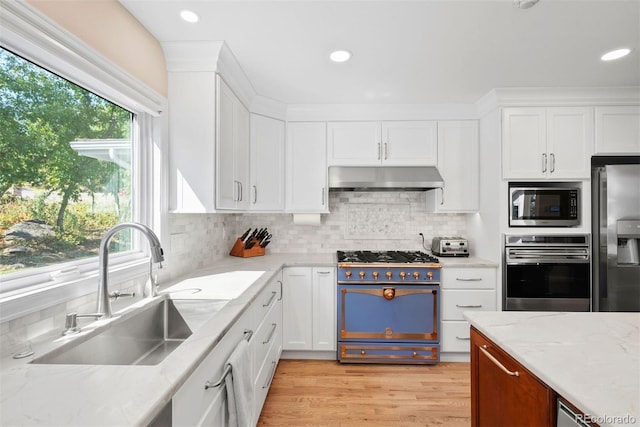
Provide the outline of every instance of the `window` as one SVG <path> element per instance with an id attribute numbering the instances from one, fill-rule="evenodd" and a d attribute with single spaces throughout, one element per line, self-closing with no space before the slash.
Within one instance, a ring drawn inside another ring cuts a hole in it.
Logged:
<path id="1" fill-rule="evenodd" d="M 29 269 L 68 262 L 97 255 L 101 236 L 113 225 L 132 219 L 132 141 L 132 113 L 0 47 L 0 183 L 0 236 L 0 275 L 8 275 Z M 113 241 L 112 252 L 131 250 L 131 233 L 120 232 Z"/>
<path id="2" fill-rule="evenodd" d="M 162 113 L 166 106 L 166 99 L 135 79 L 77 39 L 41 16 L 25 2 L 0 2 L 3 29 L 0 33 L 0 121 L 0 191 L 3 197 L 0 209 L 1 234 L 17 219 L 41 219 L 51 228 L 47 242 L 59 250 L 53 255 L 53 251 L 23 268 L 10 268 L 6 257 L 0 260 L 1 269 L 6 270 L 0 276 L 0 322 L 16 318 L 96 291 L 98 259 L 95 255 L 97 237 L 113 224 L 129 220 L 150 225 L 163 242 L 167 240 L 166 229 L 162 228 L 167 201 L 164 195 L 167 183 L 161 172 L 166 166 L 164 157 L 166 121 Z M 141 241 L 140 233 L 117 234 L 117 247 L 110 247 L 110 277 L 113 284 L 148 274 L 147 243 Z M 63 93 L 65 102 L 54 108 L 46 102 L 54 98 L 51 93 L 37 93 L 45 88 Z M 66 187 L 61 184 L 63 178 L 74 187 L 63 215 L 58 216 Z M 12 213 L 13 220 L 5 219 L 8 200 L 19 205 L 25 212 L 23 216 Z M 25 102 L 37 99 L 38 103 L 23 105 L 22 111 L 13 111 L 7 106 L 16 107 L 18 92 Z M 14 147 L 9 159 L 7 144 L 15 143 L 14 138 L 21 138 L 24 146 Z M 44 120 L 42 112 L 56 109 L 53 122 Z M 24 243 L 31 256 L 44 248 Z M 69 280 L 57 273 L 73 270 L 78 275 Z M 9 245 L 0 233 L 2 255 Z M 74 115 L 73 120 L 62 120 L 63 113 Z M 16 91 L 18 81 L 27 93 Z M 10 65 L 21 72 L 12 75 Z M 66 167 L 72 178 L 63 174 Z M 74 110 L 69 104 L 82 107 Z"/>

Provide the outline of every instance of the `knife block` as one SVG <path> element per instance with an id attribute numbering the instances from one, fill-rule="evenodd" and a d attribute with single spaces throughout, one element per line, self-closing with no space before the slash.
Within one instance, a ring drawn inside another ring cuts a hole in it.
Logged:
<path id="1" fill-rule="evenodd" d="M 230 255 L 233 256 L 247 258 L 247 257 L 264 256 L 265 254 L 265 248 L 258 246 L 258 242 L 256 241 L 254 246 L 250 249 L 245 249 L 242 240 L 237 239 L 235 243 L 230 252 Z"/>

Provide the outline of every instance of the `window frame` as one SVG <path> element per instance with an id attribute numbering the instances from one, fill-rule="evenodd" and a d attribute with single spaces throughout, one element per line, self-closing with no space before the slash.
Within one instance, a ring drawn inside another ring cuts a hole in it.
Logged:
<path id="1" fill-rule="evenodd" d="M 0 33 L 0 46 L 132 112 L 134 116 L 132 127 L 133 148 L 132 159 L 132 182 L 135 207 L 132 220 L 150 225 L 164 242 L 168 241 L 165 224 L 167 208 L 166 193 L 167 183 L 161 171 L 166 169 L 166 141 L 166 99 L 105 58 L 89 46 L 25 3 L 17 2 L 0 2 L 3 29 Z M 0 323 L 97 291 L 98 256 L 12 273 L 10 278 L 0 276 L 3 291 L 0 291 Z M 134 250 L 110 255 L 110 279 L 115 283 L 148 273 L 148 247 L 139 234 L 133 233 Z M 66 282 L 55 282 L 50 278 L 52 272 L 76 266 L 81 273 L 79 278 Z"/>

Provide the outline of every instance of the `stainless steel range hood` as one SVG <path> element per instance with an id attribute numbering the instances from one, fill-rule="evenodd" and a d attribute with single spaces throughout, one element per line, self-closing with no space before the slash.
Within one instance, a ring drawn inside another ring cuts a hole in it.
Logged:
<path id="1" fill-rule="evenodd" d="M 435 188 L 442 188 L 444 184 L 443 179 L 436 167 L 419 166 L 404 167 L 362 166 L 331 166 L 329 170 L 329 191 L 425 191 Z"/>

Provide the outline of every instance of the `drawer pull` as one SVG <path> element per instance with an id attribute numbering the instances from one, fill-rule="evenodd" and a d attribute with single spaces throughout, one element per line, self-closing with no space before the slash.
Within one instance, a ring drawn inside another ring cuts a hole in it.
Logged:
<path id="1" fill-rule="evenodd" d="M 470 340 L 470 337 L 464 337 L 456 336 L 456 338 L 457 340 L 466 341 Z"/>
<path id="2" fill-rule="evenodd" d="M 283 282 L 280 280 L 276 281 L 279 283 L 280 287 L 280 296 L 278 300 L 282 300 L 283 292 Z"/>
<path id="3" fill-rule="evenodd" d="M 509 375 L 512 376 L 519 377 L 519 372 L 517 371 L 510 371 L 492 355 L 486 350 L 487 346 L 485 344 L 478 348 L 496 365 L 504 372 Z"/>
<path id="4" fill-rule="evenodd" d="M 272 361 L 272 370 L 270 375 L 266 383 L 261 387 L 264 389 L 269 387 L 275 374 L 276 366 L 276 361 Z"/>
<path id="5" fill-rule="evenodd" d="M 268 344 L 273 336 L 276 330 L 278 324 L 274 323 L 272 325 L 272 328 L 268 337 L 265 342 L 264 340 L 263 343 L 264 344 Z"/>
<path id="6" fill-rule="evenodd" d="M 263 306 L 263 307 L 267 307 L 270 306 L 277 294 L 277 292 L 276 291 L 272 291 L 272 295 L 271 296 L 265 305 L 264 303 Z"/>
<path id="7" fill-rule="evenodd" d="M 483 304 L 473 305 L 456 304 L 456 307 L 461 308 L 481 308 Z"/>
<path id="8" fill-rule="evenodd" d="M 456 278 L 456 281 L 470 282 L 473 281 L 482 281 L 482 278 Z"/>

